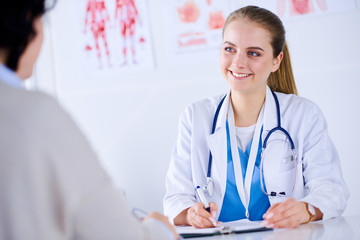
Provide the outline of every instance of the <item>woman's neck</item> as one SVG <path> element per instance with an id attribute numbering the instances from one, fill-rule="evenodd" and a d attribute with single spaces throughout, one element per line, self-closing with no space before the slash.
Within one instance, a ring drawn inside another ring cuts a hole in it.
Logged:
<path id="1" fill-rule="evenodd" d="M 266 92 L 266 87 L 264 89 L 255 93 L 247 94 L 240 93 L 235 91 L 231 91 L 231 101 L 234 113 L 235 121 L 235 126 L 240 127 L 247 127 L 252 125 L 256 123 L 260 112 L 262 107 L 265 100 Z"/>

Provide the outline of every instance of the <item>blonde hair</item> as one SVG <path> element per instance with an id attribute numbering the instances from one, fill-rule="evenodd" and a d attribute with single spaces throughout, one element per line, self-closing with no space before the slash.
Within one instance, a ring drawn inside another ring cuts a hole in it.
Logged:
<path id="1" fill-rule="evenodd" d="M 283 58 L 280 65 L 278 70 L 271 73 L 267 81 L 267 83 L 271 90 L 288 94 L 298 94 L 294 78 L 292 69 L 290 56 L 287 44 L 285 38 L 285 30 L 282 21 L 275 14 L 270 11 L 266 9 L 255 6 L 246 6 L 235 11 L 230 14 L 227 19 L 224 25 L 223 30 L 223 35 L 225 30 L 230 23 L 234 21 L 242 18 L 260 25 L 269 32 L 272 38 L 271 43 L 273 50 L 273 57 L 276 58 L 283 51 Z"/>

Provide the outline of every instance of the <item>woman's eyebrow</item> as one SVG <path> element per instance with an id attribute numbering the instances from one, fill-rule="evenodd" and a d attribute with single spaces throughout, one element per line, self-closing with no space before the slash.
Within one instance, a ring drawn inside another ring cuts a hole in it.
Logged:
<path id="1" fill-rule="evenodd" d="M 264 52 L 264 51 L 261 47 L 257 47 L 254 46 L 246 48 L 249 50 L 259 50 Z"/>
<path id="2" fill-rule="evenodd" d="M 251 46 L 246 48 L 248 50 L 259 50 L 263 52 L 264 52 L 264 49 L 260 47 L 255 46 Z M 224 41 L 223 44 L 231 45 L 232 46 L 237 46 L 233 43 L 228 41 Z"/>
<path id="3" fill-rule="evenodd" d="M 224 41 L 223 44 L 228 44 L 233 46 L 237 46 L 236 45 L 228 41 Z"/>

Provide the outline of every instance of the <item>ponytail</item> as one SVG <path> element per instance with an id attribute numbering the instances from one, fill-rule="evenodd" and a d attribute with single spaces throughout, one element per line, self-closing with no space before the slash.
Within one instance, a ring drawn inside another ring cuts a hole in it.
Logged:
<path id="1" fill-rule="evenodd" d="M 295 82 L 292 69 L 290 56 L 289 52 L 286 41 L 283 48 L 283 58 L 279 68 L 277 71 L 271 73 L 268 79 L 267 83 L 271 90 L 274 91 L 283 93 L 288 94 L 293 94 L 298 95 L 298 93 Z"/>

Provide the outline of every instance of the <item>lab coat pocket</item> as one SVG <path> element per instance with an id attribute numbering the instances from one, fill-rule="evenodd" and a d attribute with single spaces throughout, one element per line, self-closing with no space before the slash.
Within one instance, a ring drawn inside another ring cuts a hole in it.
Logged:
<path id="1" fill-rule="evenodd" d="M 296 174 L 295 171 L 296 171 L 294 167 L 290 169 L 282 172 L 279 174 L 278 183 L 277 181 L 278 187 L 278 189 L 275 189 L 280 192 L 284 192 L 288 195 L 292 192 L 295 185 L 295 178 Z"/>
<path id="2" fill-rule="evenodd" d="M 291 144 L 287 137 L 282 131 L 277 131 L 272 133 L 268 140 L 266 148 L 264 151 L 263 168 L 265 179 L 266 185 L 268 192 L 272 191 L 280 193 L 281 192 L 285 192 L 286 194 L 290 194 L 294 186 L 296 173 L 295 162 L 292 156 Z"/>
<path id="3" fill-rule="evenodd" d="M 283 155 L 279 168 L 279 172 L 283 172 L 291 170 L 293 170 L 295 166 L 296 162 L 295 163 L 291 150 L 290 153 Z"/>
<path id="4" fill-rule="evenodd" d="M 295 167 L 295 162 L 292 154 L 291 145 L 285 134 L 279 131 L 272 133 L 267 142 L 267 146 L 265 152 L 264 150 L 264 155 L 265 161 L 267 161 L 269 165 L 271 161 L 272 166 L 277 166 L 278 172 L 280 173 L 291 170 Z"/>

